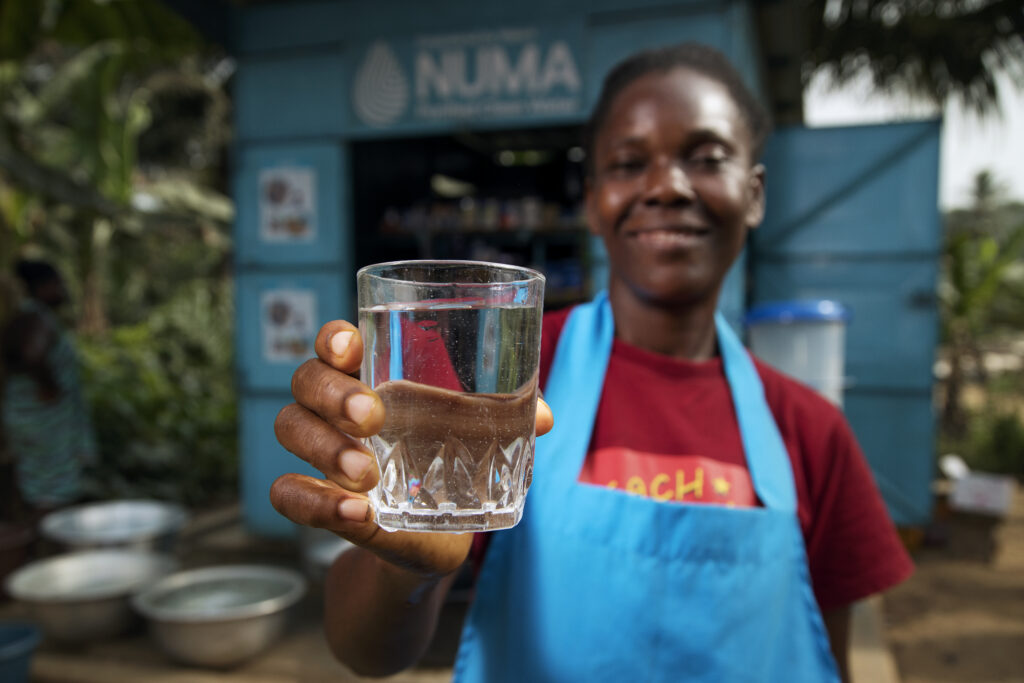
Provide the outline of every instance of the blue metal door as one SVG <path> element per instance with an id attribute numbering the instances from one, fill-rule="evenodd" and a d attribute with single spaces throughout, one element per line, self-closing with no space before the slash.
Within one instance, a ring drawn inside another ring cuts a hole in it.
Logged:
<path id="1" fill-rule="evenodd" d="M 940 120 L 900 124 L 817 129 L 791 128 L 776 132 L 764 155 L 767 169 L 767 211 L 764 223 L 753 235 L 750 256 L 753 303 L 799 299 L 835 299 L 850 309 L 853 316 L 847 328 L 844 409 L 868 460 L 894 520 L 901 525 L 921 525 L 930 518 L 934 464 L 933 361 L 938 329 L 935 291 L 941 244 L 941 220 L 937 202 Z"/>

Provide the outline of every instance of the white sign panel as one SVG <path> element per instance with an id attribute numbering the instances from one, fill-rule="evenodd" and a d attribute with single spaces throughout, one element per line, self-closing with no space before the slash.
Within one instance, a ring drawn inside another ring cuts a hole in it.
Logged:
<path id="1" fill-rule="evenodd" d="M 279 289 L 264 291 L 261 296 L 261 321 L 263 357 L 267 362 L 290 362 L 306 360 L 314 355 L 314 344 L 317 331 L 316 324 L 316 294 L 310 290 Z"/>
<path id="2" fill-rule="evenodd" d="M 958 510 L 1003 517 L 1008 513 L 1012 505 L 1016 484 L 1015 480 L 1009 476 L 972 472 L 954 481 L 950 501 L 951 507 Z"/>
<path id="3" fill-rule="evenodd" d="M 315 238 L 317 229 L 316 202 L 316 173 L 314 169 L 305 167 L 277 167 L 262 170 L 259 175 L 259 209 L 260 239 L 265 242 L 309 242 Z"/>

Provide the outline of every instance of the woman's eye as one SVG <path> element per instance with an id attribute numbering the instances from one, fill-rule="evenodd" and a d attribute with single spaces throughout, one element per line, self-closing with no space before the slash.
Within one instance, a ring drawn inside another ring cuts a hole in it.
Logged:
<path id="1" fill-rule="evenodd" d="M 637 172 L 643 168 L 644 163 L 642 159 L 636 158 L 624 158 L 611 161 L 608 168 L 611 172 L 621 174 Z"/>
<path id="2" fill-rule="evenodd" d="M 698 166 L 713 167 L 717 167 L 728 160 L 731 156 L 727 146 L 718 142 L 706 142 L 692 147 L 687 156 L 687 161 L 691 164 Z"/>
<path id="3" fill-rule="evenodd" d="M 725 149 L 717 145 L 710 147 L 703 147 L 695 151 L 689 155 L 688 160 L 689 164 L 701 168 L 714 169 L 720 166 L 729 159 L 729 155 Z"/>

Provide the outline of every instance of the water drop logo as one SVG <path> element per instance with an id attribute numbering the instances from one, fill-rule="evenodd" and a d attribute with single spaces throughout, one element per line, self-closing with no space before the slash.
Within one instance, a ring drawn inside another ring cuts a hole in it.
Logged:
<path id="1" fill-rule="evenodd" d="M 385 42 L 379 41 L 371 45 L 356 75 L 353 93 L 353 108 L 358 117 L 365 123 L 372 126 L 383 127 L 394 123 L 405 111 L 409 102 L 410 90 L 409 83 L 395 54 Z"/>

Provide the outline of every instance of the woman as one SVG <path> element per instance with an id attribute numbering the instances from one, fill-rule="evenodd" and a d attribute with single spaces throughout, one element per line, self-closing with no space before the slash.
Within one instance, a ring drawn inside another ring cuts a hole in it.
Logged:
<path id="1" fill-rule="evenodd" d="M 2 408 L 0 414 L 9 449 L 14 459 L 19 494 L 34 522 L 54 510 L 79 501 L 84 495 L 84 468 L 96 460 L 96 447 L 91 421 L 81 390 L 76 355 L 70 338 L 57 318 L 56 312 L 67 303 L 67 292 L 62 278 L 53 266 L 44 261 L 22 260 L 16 264 L 16 273 L 23 283 L 28 296 L 4 327 L 2 337 L 4 375 Z"/>
<path id="2" fill-rule="evenodd" d="M 589 304 L 545 316 L 541 376 L 550 406 L 538 405 L 537 432 L 553 432 L 538 441 L 534 480 L 520 525 L 490 536 L 454 672 L 460 680 L 833 680 L 845 678 L 849 605 L 904 579 L 912 570 L 843 416 L 815 393 L 752 359 L 715 312 L 724 276 L 763 215 L 765 169 L 756 161 L 768 127 L 760 108 L 722 54 L 690 43 L 635 55 L 610 72 L 587 129 L 588 174 L 586 208 L 590 229 L 604 240 L 611 261 L 608 290 Z M 338 657 L 362 673 L 387 674 L 412 664 L 427 645 L 454 572 L 471 552 L 468 536 L 378 533 L 364 495 L 378 479 L 377 469 L 355 438 L 377 432 L 385 415 L 377 396 L 347 373 L 356 372 L 363 348 L 351 324 L 339 321 L 325 325 L 316 341 L 319 358 L 296 371 L 292 388 L 298 403 L 284 409 L 275 424 L 281 444 L 324 472 L 326 481 L 289 474 L 276 482 L 270 495 L 276 508 L 295 522 L 329 528 L 362 547 L 341 557 L 330 572 L 326 596 L 328 639 Z"/>

